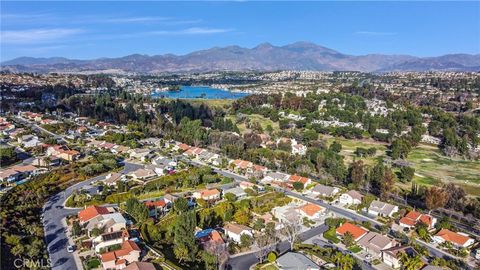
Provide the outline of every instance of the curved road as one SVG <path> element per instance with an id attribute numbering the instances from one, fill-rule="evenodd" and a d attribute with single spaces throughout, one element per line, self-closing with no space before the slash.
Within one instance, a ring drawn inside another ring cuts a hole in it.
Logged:
<path id="1" fill-rule="evenodd" d="M 62 220 L 69 215 L 77 214 L 80 210 L 76 209 L 64 209 L 63 207 L 66 200 L 73 192 L 98 180 L 104 179 L 104 174 L 73 185 L 53 196 L 46 202 L 43 208 L 43 221 L 45 236 L 45 240 L 51 263 L 51 268 L 60 270 L 67 269 L 77 269 L 73 254 L 67 252 L 66 249 L 69 244 L 69 239 L 66 234 L 66 229 Z M 126 162 L 122 173 L 129 173 L 143 166 Z"/>

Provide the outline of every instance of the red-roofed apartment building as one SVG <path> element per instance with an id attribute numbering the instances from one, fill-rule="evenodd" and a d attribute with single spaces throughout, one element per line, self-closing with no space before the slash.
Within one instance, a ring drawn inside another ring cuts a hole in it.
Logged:
<path id="1" fill-rule="evenodd" d="M 122 243 L 121 249 L 101 254 L 102 265 L 104 269 L 124 269 L 129 263 L 135 262 L 139 260 L 141 250 L 135 242 L 129 240 Z"/>
<path id="2" fill-rule="evenodd" d="M 346 222 L 336 229 L 336 233 L 339 235 L 343 236 L 347 233 L 350 233 L 353 237 L 354 240 L 357 241 L 368 233 L 369 232 L 365 229 L 363 229 L 363 228 L 348 222 Z"/>
<path id="3" fill-rule="evenodd" d="M 409 228 L 413 228 L 417 223 L 421 222 L 428 226 L 428 229 L 433 229 L 437 221 L 438 220 L 430 215 L 420 213 L 416 211 L 410 211 L 406 216 L 402 217 L 399 221 L 399 225 L 403 227 Z"/>

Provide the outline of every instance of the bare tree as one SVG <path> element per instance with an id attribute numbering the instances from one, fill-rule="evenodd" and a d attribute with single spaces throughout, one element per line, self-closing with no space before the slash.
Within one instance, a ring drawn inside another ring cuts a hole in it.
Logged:
<path id="1" fill-rule="evenodd" d="M 301 219 L 299 215 L 295 215 L 281 222 L 283 226 L 282 231 L 282 233 L 290 244 L 290 249 L 293 250 L 293 248 L 294 244 L 297 239 L 301 229 L 302 228 L 301 223 Z"/>
<path id="2" fill-rule="evenodd" d="M 255 237 L 255 243 L 258 249 L 255 253 L 255 255 L 260 262 L 262 264 L 266 256 L 271 250 L 273 245 L 276 241 L 275 238 L 269 236 L 265 234 L 262 234 Z"/>
<path id="3" fill-rule="evenodd" d="M 214 241 L 209 241 L 204 244 L 205 251 L 206 250 L 211 254 L 214 256 L 217 269 L 221 269 L 221 267 L 220 266 L 224 264 L 228 259 L 229 255 L 228 251 L 227 246 L 225 243 L 221 243 Z"/>

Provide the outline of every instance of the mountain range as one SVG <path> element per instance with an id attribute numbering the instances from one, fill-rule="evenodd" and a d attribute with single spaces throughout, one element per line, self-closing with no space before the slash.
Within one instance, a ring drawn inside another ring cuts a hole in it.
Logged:
<path id="1" fill-rule="evenodd" d="M 184 55 L 178 55 L 168 54 L 151 56 L 147 55 L 135 54 L 117 58 L 102 58 L 90 60 L 78 60 L 59 57 L 44 58 L 22 57 L 0 63 L 2 69 L 14 72 L 36 72 L 40 73 L 53 72 L 86 72 L 139 73 L 146 74 L 166 72 L 197 72 L 220 71 L 244 71 L 249 70 L 264 71 L 287 70 L 339 71 L 383 72 L 396 71 L 480 71 L 480 54 L 452 54 L 435 57 L 419 57 L 407 55 L 395 55 L 371 54 L 358 56 L 345 54 L 310 42 L 298 42 L 283 46 L 275 46 L 268 43 L 263 43 L 251 49 L 237 46 L 219 47 L 197 51 Z"/>

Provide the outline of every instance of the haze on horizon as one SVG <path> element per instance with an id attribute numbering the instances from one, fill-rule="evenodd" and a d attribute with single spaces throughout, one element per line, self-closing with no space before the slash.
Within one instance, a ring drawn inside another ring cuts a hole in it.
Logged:
<path id="1" fill-rule="evenodd" d="M 203 49 L 233 45 L 251 48 L 265 42 L 280 46 L 299 41 L 309 41 L 350 55 L 378 54 L 406 54 L 418 56 L 435 56 L 454 53 L 480 54 L 480 2 L 300 2 L 176 2 L 115 2 L 107 2 L 2 2 L 1 12 L 1 62 L 22 56 L 39 57 L 60 56 L 75 59 L 89 59 L 105 57 L 118 57 L 137 53 L 152 55 L 171 53 L 180 55 Z"/>

